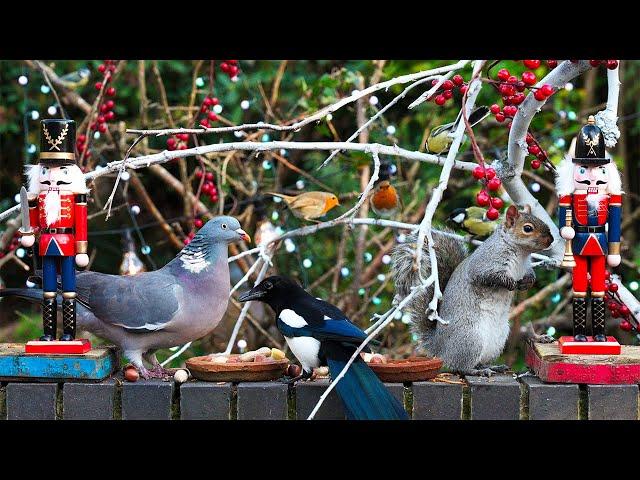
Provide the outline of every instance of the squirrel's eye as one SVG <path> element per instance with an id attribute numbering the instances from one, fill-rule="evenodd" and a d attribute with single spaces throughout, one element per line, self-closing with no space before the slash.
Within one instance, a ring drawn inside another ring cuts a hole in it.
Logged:
<path id="1" fill-rule="evenodd" d="M 529 233 L 533 232 L 534 228 L 531 224 L 525 224 L 522 229 L 524 233 Z"/>
<path id="2" fill-rule="evenodd" d="M 227 225 L 223 223 L 221 226 L 223 229 L 227 229 Z"/>

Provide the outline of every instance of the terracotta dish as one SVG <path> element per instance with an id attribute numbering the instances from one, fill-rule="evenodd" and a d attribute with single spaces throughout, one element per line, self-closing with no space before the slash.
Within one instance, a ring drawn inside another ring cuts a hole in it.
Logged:
<path id="1" fill-rule="evenodd" d="M 205 381 L 216 382 L 253 382 L 274 380 L 283 377 L 290 362 L 287 358 L 279 360 L 268 359 L 262 362 L 243 362 L 221 363 L 213 363 L 208 356 L 191 357 L 186 362 L 186 366 L 194 378 Z M 229 357 L 237 357 L 237 354 L 233 354 Z"/>
<path id="2" fill-rule="evenodd" d="M 384 382 L 389 382 L 396 383 L 422 381 L 434 378 L 438 373 L 443 363 L 441 359 L 434 357 L 411 357 L 404 359 L 390 359 L 386 364 L 382 363 L 368 363 L 368 365 L 378 376 Z"/>

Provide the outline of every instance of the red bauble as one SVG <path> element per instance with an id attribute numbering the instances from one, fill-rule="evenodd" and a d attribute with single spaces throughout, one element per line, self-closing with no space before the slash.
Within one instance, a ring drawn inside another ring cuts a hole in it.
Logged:
<path id="1" fill-rule="evenodd" d="M 484 207 L 489 205 L 490 201 L 490 197 L 488 193 L 484 190 L 481 190 L 476 196 L 476 202 L 478 206 Z"/>
<path id="2" fill-rule="evenodd" d="M 492 221 L 498 219 L 500 214 L 498 210 L 495 208 L 492 207 L 487 210 L 486 215 L 487 219 L 492 220 Z"/>
<path id="3" fill-rule="evenodd" d="M 488 189 L 492 191 L 496 191 L 500 188 L 501 184 L 501 180 L 497 177 L 495 177 L 488 181 L 487 185 Z"/>
<path id="4" fill-rule="evenodd" d="M 446 99 L 442 94 L 435 96 L 435 103 L 440 106 L 444 105 L 446 101 Z"/>
<path id="5" fill-rule="evenodd" d="M 494 168 L 490 167 L 488 167 L 485 172 L 486 178 L 489 180 L 493 179 L 496 175 L 496 172 Z"/>
<path id="6" fill-rule="evenodd" d="M 462 76 L 458 74 L 457 74 L 452 77 L 452 79 L 453 83 L 457 86 L 459 86 L 463 84 L 464 82 L 464 80 Z"/>
<path id="7" fill-rule="evenodd" d="M 531 69 L 535 69 L 539 67 L 541 63 L 541 61 L 539 60 L 523 60 L 524 65 L 528 68 Z"/>
<path id="8" fill-rule="evenodd" d="M 531 167 L 534 169 L 539 169 L 541 166 L 541 161 L 537 159 L 535 159 L 531 161 Z"/>
<path id="9" fill-rule="evenodd" d="M 474 168 L 472 172 L 472 176 L 476 179 L 479 180 L 485 177 L 485 169 L 481 166 L 479 165 Z"/>
<path id="10" fill-rule="evenodd" d="M 623 320 L 622 320 L 619 325 L 620 329 L 624 331 L 631 331 L 633 327 L 632 326 L 629 321 Z"/>
<path id="11" fill-rule="evenodd" d="M 534 73 L 530 71 L 525 71 L 522 75 L 522 80 L 525 84 L 530 86 L 535 85 L 536 81 L 537 81 L 536 77 Z"/>
<path id="12" fill-rule="evenodd" d="M 497 78 L 502 81 L 506 81 L 509 77 L 510 76 L 510 72 L 506 69 L 502 68 L 504 69 L 500 69 L 497 74 Z"/>
<path id="13" fill-rule="evenodd" d="M 504 204 L 504 202 L 501 198 L 497 197 L 493 197 L 491 200 L 491 204 L 494 208 L 499 210 L 503 208 Z"/>
<path id="14" fill-rule="evenodd" d="M 490 108 L 490 112 L 495 115 L 495 114 L 499 113 L 501 109 L 499 105 L 497 104 L 492 104 Z"/>

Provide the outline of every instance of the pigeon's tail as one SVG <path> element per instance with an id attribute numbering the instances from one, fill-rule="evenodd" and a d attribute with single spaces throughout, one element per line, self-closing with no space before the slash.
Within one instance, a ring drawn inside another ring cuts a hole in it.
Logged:
<path id="1" fill-rule="evenodd" d="M 0 289 L 0 297 L 11 296 L 15 296 L 35 302 L 41 302 L 43 298 L 43 292 L 41 289 L 17 288 L 7 288 L 5 289 Z"/>
<path id="2" fill-rule="evenodd" d="M 401 404 L 386 388 L 377 376 L 359 356 L 351 365 L 344 376 L 337 384 L 335 388 L 343 403 L 347 414 L 347 418 L 351 420 L 405 420 L 409 418 Z M 332 342 L 324 342 L 331 345 L 325 345 L 327 361 L 331 377 L 335 379 L 345 366 L 352 354 L 353 350 Z"/>

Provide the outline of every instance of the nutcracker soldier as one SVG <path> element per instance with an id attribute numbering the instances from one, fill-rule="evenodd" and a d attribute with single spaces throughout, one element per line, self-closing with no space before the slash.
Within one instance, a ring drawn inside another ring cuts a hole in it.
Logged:
<path id="1" fill-rule="evenodd" d="M 39 234 L 38 251 L 42 259 L 43 291 L 43 335 L 39 342 L 55 342 L 57 329 L 57 276 L 59 272 L 62 289 L 62 309 L 63 331 L 59 340 L 63 342 L 74 341 L 76 333 L 76 275 L 75 266 L 84 267 L 88 264 L 87 247 L 87 189 L 83 173 L 75 163 L 76 126 L 74 120 L 49 119 L 41 121 L 41 143 L 39 163 L 28 167 L 29 189 L 22 191 L 23 226 L 21 230 L 21 243 L 25 248 L 35 244 L 35 235 Z M 24 202 L 28 202 L 28 218 L 25 214 Z"/>
<path id="2" fill-rule="evenodd" d="M 605 332 L 605 284 L 606 266 L 616 267 L 620 264 L 621 208 L 621 178 L 615 163 L 607 156 L 602 131 L 595 123 L 594 116 L 589 116 L 587 124 L 583 126 L 578 135 L 573 159 L 568 154 L 558 169 L 556 184 L 559 200 L 559 224 L 561 237 L 567 241 L 564 266 L 573 267 L 573 325 L 575 342 L 587 342 L 587 297 L 589 292 L 593 338 L 594 342 L 608 342 Z"/>

